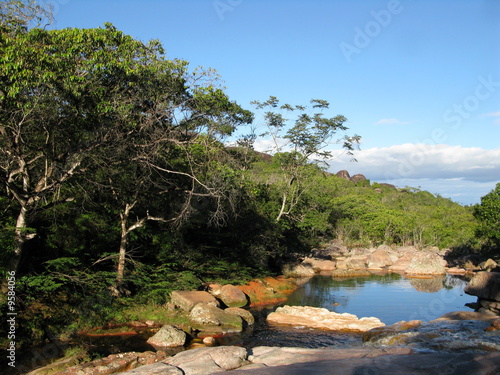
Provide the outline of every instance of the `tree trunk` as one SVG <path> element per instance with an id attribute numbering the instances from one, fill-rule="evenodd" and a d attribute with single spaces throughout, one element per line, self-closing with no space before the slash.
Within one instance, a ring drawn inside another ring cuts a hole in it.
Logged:
<path id="1" fill-rule="evenodd" d="M 119 286 L 123 280 L 124 276 L 126 255 L 129 229 L 127 229 L 127 225 L 129 213 L 131 208 L 130 205 L 126 204 L 124 212 L 120 215 L 121 219 L 121 235 L 118 260 L 116 282 L 117 280 L 117 286 Z"/>
<path id="2" fill-rule="evenodd" d="M 285 212 L 286 203 L 287 199 L 287 195 L 285 192 L 283 195 L 281 208 L 279 213 L 276 219 L 276 222 L 279 222 L 281 218 Z"/>
<path id="3" fill-rule="evenodd" d="M 14 271 L 17 273 L 19 268 L 23 250 L 24 245 L 26 241 L 34 237 L 34 234 L 29 235 L 27 232 L 27 224 L 26 226 L 27 218 L 27 213 L 28 211 L 26 205 L 22 205 L 19 213 L 17 218 L 15 232 L 14 241 L 14 251 L 10 263 L 10 271 Z"/>

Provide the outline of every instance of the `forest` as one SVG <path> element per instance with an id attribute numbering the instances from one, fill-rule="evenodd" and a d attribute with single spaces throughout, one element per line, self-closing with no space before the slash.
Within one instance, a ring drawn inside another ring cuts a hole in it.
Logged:
<path id="1" fill-rule="evenodd" d="M 500 242 L 500 184 L 482 199 L 479 205 L 465 207 L 448 199 L 412 187 L 396 188 L 368 180 L 350 181 L 327 172 L 336 166 L 328 164 L 333 144 L 355 157 L 360 138 L 344 125 L 347 119 L 341 115 L 329 116 L 329 102 L 317 98 L 300 105 L 287 104 L 274 97 L 252 102 L 246 108 L 228 98 L 214 70 L 190 67 L 188 61 L 167 59 L 160 41 L 144 43 L 122 33 L 110 23 L 95 29 L 47 30 L 41 27 L 42 9 L 20 6 L 15 0 L 2 5 L 0 32 L 0 228 L 2 287 L 2 346 L 7 345 L 7 280 L 14 276 L 18 344 L 34 344 L 86 327 L 126 318 L 123 312 L 135 306 L 163 306 L 174 289 L 194 289 L 209 281 L 243 283 L 255 277 L 279 274 L 282 265 L 335 238 L 352 247 L 367 247 L 385 244 L 446 247 L 461 254 L 476 253 L 497 255 Z M 268 153 L 257 152 L 253 147 L 260 136 L 273 140 L 274 148 Z M 264 132 L 256 135 L 254 124 L 259 120 Z"/>

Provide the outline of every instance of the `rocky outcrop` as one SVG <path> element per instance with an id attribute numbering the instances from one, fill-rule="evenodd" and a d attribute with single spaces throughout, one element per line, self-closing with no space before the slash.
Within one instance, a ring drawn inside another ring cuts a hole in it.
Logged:
<path id="1" fill-rule="evenodd" d="M 481 271 L 476 273 L 464 290 L 468 294 L 473 295 L 478 297 L 478 300 L 476 310 L 480 311 L 484 310 L 488 310 L 500 315 L 500 273 L 496 272 L 491 272 Z"/>
<path id="2" fill-rule="evenodd" d="M 319 308 L 304 306 L 284 306 L 278 308 L 267 317 L 267 321 L 271 323 L 298 326 L 304 327 L 339 331 L 362 332 L 366 331 L 370 329 L 385 325 L 378 318 L 368 317 L 359 318 L 355 315 L 346 313 L 341 314 L 330 311 L 324 308 Z"/>
<path id="3" fill-rule="evenodd" d="M 153 346 L 155 349 L 160 350 L 164 348 L 177 347 L 182 347 L 186 342 L 187 338 L 187 334 L 182 330 L 175 327 L 171 325 L 165 325 L 154 335 L 147 340 L 147 343 Z"/>
<path id="4" fill-rule="evenodd" d="M 204 348 L 195 349 L 180 353 L 164 361 L 123 373 L 136 375 L 157 374 L 211 375 L 236 374 L 248 375 L 333 374 L 341 375 L 354 374 L 394 375 L 419 374 L 446 374 L 451 375 L 474 374 L 496 374 L 500 364 L 500 353 L 496 352 L 442 353 L 430 352 L 414 352 L 411 348 L 397 347 L 374 348 L 370 347 L 344 349 L 328 348 L 314 349 L 286 347 L 256 347 L 248 351 L 239 347 L 230 346 L 226 347 Z"/>
<path id="5" fill-rule="evenodd" d="M 441 275 L 446 273 L 446 267 L 445 269 L 446 261 L 440 256 L 432 252 L 418 252 L 412 259 L 408 267 L 405 271 L 407 275 Z"/>
<path id="6" fill-rule="evenodd" d="M 214 306 L 219 307 L 220 305 L 216 298 L 208 292 L 204 291 L 173 291 L 171 294 L 171 302 L 177 307 L 187 312 L 191 311 L 197 304 L 201 303 Z"/>
<path id="7" fill-rule="evenodd" d="M 348 171 L 346 170 L 342 170 L 336 173 L 336 175 L 337 177 L 356 183 L 360 181 L 365 181 L 366 179 L 366 177 L 362 174 L 356 174 L 351 177 Z"/>
<path id="8" fill-rule="evenodd" d="M 393 264 L 393 261 L 390 256 L 388 251 L 383 248 L 379 248 L 370 254 L 367 258 L 366 264 L 368 269 L 383 269 Z"/>
<path id="9" fill-rule="evenodd" d="M 242 318 L 238 315 L 229 313 L 215 306 L 202 303 L 198 303 L 191 311 L 189 315 L 189 323 L 194 330 L 213 332 L 215 333 L 240 332 L 243 330 Z"/>
<path id="10" fill-rule="evenodd" d="M 162 362 L 170 365 L 175 366 L 181 369 L 185 375 L 204 375 L 211 374 L 215 372 L 226 371 L 238 368 L 248 364 L 247 359 L 248 355 L 245 348 L 233 346 L 225 346 L 221 347 L 210 347 L 194 349 L 180 353 L 175 356 Z"/>

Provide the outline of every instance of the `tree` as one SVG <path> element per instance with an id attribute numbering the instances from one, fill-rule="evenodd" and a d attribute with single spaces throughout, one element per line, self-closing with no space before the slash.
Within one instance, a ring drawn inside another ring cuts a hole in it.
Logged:
<path id="1" fill-rule="evenodd" d="M 325 117 L 321 111 L 329 108 L 329 103 L 324 100 L 314 99 L 310 101 L 312 108 L 299 105 L 293 106 L 289 104 L 280 105 L 276 97 L 271 96 L 266 102 L 255 101 L 251 103 L 259 110 L 266 110 L 263 116 L 267 132 L 263 134 L 272 138 L 274 145 L 272 151 L 275 155 L 275 160 L 280 165 L 282 186 L 281 203 L 279 211 L 276 217 L 278 223 L 283 216 L 289 216 L 300 201 L 302 195 L 307 188 L 307 183 L 309 170 L 305 168 L 308 164 L 321 165 L 327 165 L 326 160 L 332 157 L 332 151 L 327 149 L 332 143 L 339 144 L 351 155 L 360 140 L 358 135 L 350 136 L 346 135 L 336 139 L 338 133 L 349 129 L 343 124 L 348 120 L 344 116 L 338 115 L 334 117 Z M 289 121 L 281 112 L 290 113 L 299 111 L 292 125 L 287 128 Z M 308 113 L 311 109 L 320 111 L 312 114 Z"/>
<path id="2" fill-rule="evenodd" d="M 41 4 L 33 0 L 5 0 L 0 3 L 0 27 L 17 28 L 22 28 L 26 29 L 30 26 L 38 27 L 49 24 L 53 21 L 53 17 L 51 8 L 45 4 Z"/>
<path id="3" fill-rule="evenodd" d="M 500 247 L 500 183 L 497 183 L 496 187 L 490 192 L 481 198 L 481 203 L 475 206 L 474 207 L 473 216 L 479 221 L 479 225 L 475 234 L 480 238 L 485 239 L 490 246 Z"/>
<path id="4" fill-rule="evenodd" d="M 3 27 L 0 36 L 0 45 L 3 52 L 0 61 L 0 180 L 19 208 L 15 228 L 15 247 L 12 257 L 11 269 L 18 269 L 25 243 L 36 235 L 30 228 L 30 221 L 34 213 L 74 199 L 62 187 L 70 183 L 74 176 L 89 173 L 90 162 L 101 163 L 121 143 L 130 142 L 145 155 L 151 150 L 168 140 L 175 143 L 191 138 L 191 133 L 205 131 L 209 134 L 229 132 L 240 121 L 249 121 L 249 113 L 228 100 L 221 91 L 207 84 L 206 74 L 187 74 L 187 62 L 178 60 L 165 60 L 163 48 L 155 41 L 145 44 L 123 34 L 111 25 L 102 28 L 85 30 L 73 29 L 46 31 L 40 29 L 11 31 Z M 149 157 L 148 165 L 157 166 Z"/>

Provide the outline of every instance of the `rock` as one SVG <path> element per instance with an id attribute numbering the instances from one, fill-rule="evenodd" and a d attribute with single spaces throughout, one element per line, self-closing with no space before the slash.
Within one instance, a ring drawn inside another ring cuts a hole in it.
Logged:
<path id="1" fill-rule="evenodd" d="M 283 269 L 283 274 L 287 277 L 311 277 L 315 275 L 315 271 L 311 265 L 306 263 L 301 263 L 303 264 L 293 265 L 286 265 Z"/>
<path id="2" fill-rule="evenodd" d="M 214 296 L 209 293 L 205 291 L 173 291 L 171 294 L 171 302 L 183 310 L 188 312 L 192 310 L 197 304 L 202 303 L 214 306 L 219 307 L 219 303 Z"/>
<path id="3" fill-rule="evenodd" d="M 367 257 L 365 256 L 353 256 L 345 260 L 347 269 L 358 270 L 365 269 L 367 265 L 366 263 L 367 261 Z"/>
<path id="4" fill-rule="evenodd" d="M 393 262 L 389 255 L 389 254 L 387 250 L 383 248 L 381 249 L 379 248 L 369 255 L 367 259 L 367 265 L 368 269 L 382 269 L 393 264 Z"/>
<path id="5" fill-rule="evenodd" d="M 226 306 L 231 307 L 243 307 L 248 305 L 249 301 L 248 297 L 241 290 L 236 287 L 232 285 L 228 284 L 221 287 L 219 294 L 219 297 Z"/>
<path id="6" fill-rule="evenodd" d="M 493 301 L 500 301 L 500 273 L 494 272 L 489 272 L 481 271 L 476 273 L 474 277 L 470 281 L 468 285 L 464 288 L 465 293 L 479 297 L 481 299 L 485 299 Z"/>
<path id="7" fill-rule="evenodd" d="M 463 275 L 467 274 L 467 271 L 465 269 L 457 267 L 452 267 L 447 269 L 447 273 L 455 275 Z"/>
<path id="8" fill-rule="evenodd" d="M 395 272 L 406 272 L 414 256 L 412 253 L 408 252 L 409 253 L 405 253 L 389 267 L 389 270 Z"/>
<path id="9" fill-rule="evenodd" d="M 325 348 L 318 349 L 286 347 L 268 347 L 262 346 L 253 348 L 248 356 L 248 360 L 254 364 L 263 364 L 271 370 L 277 370 L 277 366 L 289 365 L 299 363 L 305 363 L 309 364 L 316 363 L 320 363 L 324 361 L 336 361 L 344 359 L 354 360 L 359 358 L 368 357 L 372 358 L 390 354 L 395 355 L 412 353 L 412 349 L 404 348 L 374 349 L 370 348 L 335 349 Z M 332 366 L 329 371 L 311 372 L 311 374 L 330 374 L 332 369 L 338 366 Z M 308 374 L 308 372 L 290 372 L 287 374 Z M 247 370 L 246 366 L 241 369 Z"/>
<path id="10" fill-rule="evenodd" d="M 446 269 L 443 263 L 444 261 L 442 257 L 434 253 L 428 252 L 419 252 L 414 256 L 405 272 L 409 275 L 437 275 L 446 274 Z"/>
<path id="11" fill-rule="evenodd" d="M 203 303 L 198 303 L 191 311 L 189 315 L 189 320 L 192 328 L 202 331 L 217 332 L 241 332 L 243 329 L 241 317 L 237 315 L 228 313 L 219 308 L 212 305 L 208 305 Z"/>
<path id="12" fill-rule="evenodd" d="M 183 371 L 177 367 L 163 363 L 162 361 L 158 363 L 143 366 L 129 371 L 123 372 L 130 375 L 186 375 Z"/>
<path id="13" fill-rule="evenodd" d="M 248 325 L 252 325 L 255 323 L 255 319 L 253 315 L 247 310 L 241 308 L 235 307 L 232 307 L 225 309 L 224 312 L 236 315 L 242 318 L 244 322 Z"/>
<path id="14" fill-rule="evenodd" d="M 377 349 L 303 349 L 301 350 L 317 351 L 310 354 L 299 355 L 293 352 L 301 349 L 294 348 L 276 348 L 290 351 L 286 360 L 274 365 L 265 365 L 265 367 L 247 369 L 247 366 L 231 372 L 235 375 L 316 375 L 320 374 L 335 375 L 359 375 L 363 374 L 378 375 L 405 375 L 409 374 L 430 375 L 444 374 L 449 375 L 461 375 L 468 374 L 481 375 L 498 374 L 498 369 L 500 365 L 500 353 L 409 353 L 411 349 L 399 348 Z M 224 371 L 213 375 L 225 375 Z"/>
<path id="15" fill-rule="evenodd" d="M 338 172 L 337 171 L 336 176 L 343 179 L 350 180 L 350 175 L 348 171 L 346 170 L 342 170 Z"/>
<path id="16" fill-rule="evenodd" d="M 341 314 L 330 311 L 324 308 L 319 308 L 304 306 L 284 306 L 276 308 L 276 311 L 268 315 L 267 321 L 271 323 L 306 327 L 311 328 L 340 331 L 363 332 L 367 330 L 386 325 L 377 318 L 371 317 L 358 318 L 356 315 L 345 313 Z"/>
<path id="17" fill-rule="evenodd" d="M 357 174 L 353 176 L 350 179 L 352 182 L 357 183 L 357 182 L 366 180 L 366 177 L 362 174 Z"/>
<path id="18" fill-rule="evenodd" d="M 488 259 L 488 260 L 479 264 L 479 268 L 482 270 L 490 272 L 491 270 L 495 269 L 498 265 L 494 260 L 490 259 Z"/>
<path id="19" fill-rule="evenodd" d="M 186 342 L 187 338 L 187 334 L 183 331 L 171 325 L 164 325 L 158 332 L 147 340 L 147 343 L 153 346 L 157 350 L 162 348 L 177 347 L 183 346 Z"/>
<path id="20" fill-rule="evenodd" d="M 155 353 L 150 351 L 142 353 L 134 352 L 115 354 L 89 362 L 83 363 L 66 369 L 61 371 L 54 372 L 54 368 L 51 372 L 45 372 L 42 374 L 75 375 L 105 375 L 123 372 L 127 372 L 132 369 L 138 368 L 152 364 L 159 365 L 163 368 L 162 374 L 175 375 L 183 375 L 179 373 L 176 368 L 170 368 L 165 366 L 161 366 L 161 361 L 167 358 L 166 353 L 162 352 Z M 154 369 L 150 372 L 134 372 L 134 374 L 157 374 Z M 35 371 L 29 374 L 35 374 Z M 37 375 L 42 373 L 36 372 Z"/>
<path id="21" fill-rule="evenodd" d="M 461 311 L 446 313 L 433 321 L 446 320 L 473 320 L 486 321 L 490 321 L 497 318 L 497 315 L 490 312 L 483 312 Z"/>
<path id="22" fill-rule="evenodd" d="M 363 342 L 375 342 L 382 345 L 388 345 L 390 346 L 400 344 L 404 344 L 406 340 L 419 334 L 415 331 L 423 322 L 419 320 L 413 320 L 408 322 L 404 321 L 393 324 L 389 326 L 378 327 L 363 333 Z"/>
<path id="23" fill-rule="evenodd" d="M 211 283 L 207 285 L 207 291 L 212 295 L 217 298 L 219 297 L 221 292 L 222 286 L 223 285 L 215 283 Z"/>
<path id="24" fill-rule="evenodd" d="M 324 259 L 310 258 L 306 258 L 303 262 L 303 264 L 308 266 L 310 265 L 315 272 L 327 272 L 332 271 L 336 268 L 335 263 L 334 261 Z"/>
<path id="25" fill-rule="evenodd" d="M 247 352 L 245 348 L 233 346 L 223 346 L 219 347 L 206 347 L 198 348 L 183 352 L 165 360 L 164 363 L 180 368 L 185 375 L 208 375 L 223 370 L 228 371 L 248 364 L 247 357 Z"/>
<path id="26" fill-rule="evenodd" d="M 216 343 L 216 339 L 214 337 L 208 336 L 206 337 L 204 337 L 202 341 L 203 343 L 204 344 L 208 346 L 214 346 Z"/>

